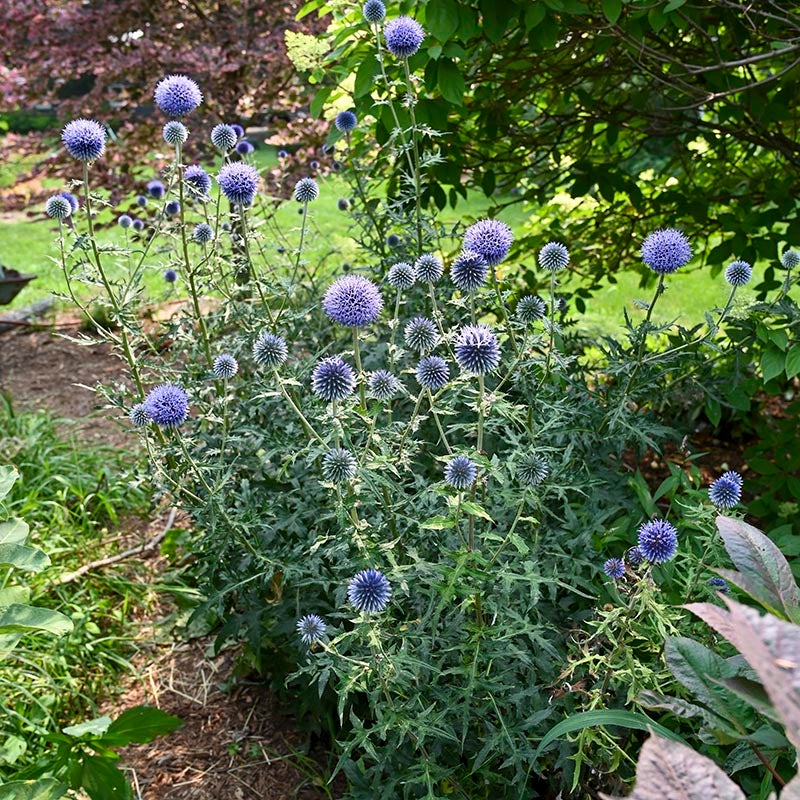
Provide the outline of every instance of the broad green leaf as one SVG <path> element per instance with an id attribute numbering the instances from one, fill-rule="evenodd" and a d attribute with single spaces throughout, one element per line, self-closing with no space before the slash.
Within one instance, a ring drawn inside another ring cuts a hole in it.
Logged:
<path id="1" fill-rule="evenodd" d="M 707 416 L 712 425 L 716 428 L 719 424 L 721 420 L 721 404 L 714 398 L 709 396 L 706 398 L 705 411 Z"/>
<path id="2" fill-rule="evenodd" d="M 133 800 L 133 793 L 129 782 L 125 775 L 117 768 L 111 759 L 95 756 L 84 756 L 81 775 L 81 785 L 92 800 Z"/>
<path id="3" fill-rule="evenodd" d="M 0 523 L 0 544 L 23 544 L 27 538 L 29 531 L 29 525 L 20 519 L 12 517 L 8 520 Z"/>
<path id="4" fill-rule="evenodd" d="M 602 4 L 603 14 L 610 23 L 615 24 L 619 18 L 622 10 L 622 0 L 603 0 Z"/>
<path id="5" fill-rule="evenodd" d="M 168 714 L 158 708 L 145 706 L 138 706 L 127 710 L 111 723 L 103 739 L 104 743 L 114 747 L 124 746 L 130 743 L 147 743 L 160 736 L 168 734 L 182 726 L 183 722 L 180 718 Z"/>
<path id="6" fill-rule="evenodd" d="M 800 373 L 800 345 L 795 345 L 790 349 L 786 355 L 785 368 L 787 378 L 791 379 L 799 373 Z"/>
<path id="7" fill-rule="evenodd" d="M 3 589 L 0 589 L 0 609 L 13 604 L 27 604 L 30 599 L 30 588 L 22 586 L 14 586 Z"/>
<path id="8" fill-rule="evenodd" d="M 687 0 L 670 0 L 663 10 L 663 14 L 667 14 L 681 7 L 685 4 Z"/>
<path id="9" fill-rule="evenodd" d="M 426 7 L 426 28 L 434 38 L 442 42 L 448 40 L 457 31 L 459 24 L 459 8 L 455 0 L 430 0 Z"/>
<path id="10" fill-rule="evenodd" d="M 109 728 L 112 722 L 111 718 L 107 716 L 103 716 L 74 725 L 66 727 L 62 729 L 63 733 L 74 738 L 81 738 L 88 735 L 95 736 L 102 736 Z"/>
<path id="11" fill-rule="evenodd" d="M 41 631 L 58 635 L 69 633 L 73 628 L 73 624 L 69 617 L 57 611 L 21 604 L 13 604 L 0 610 L 0 634 L 12 634 Z"/>
<path id="12" fill-rule="evenodd" d="M 59 800 L 68 790 L 68 786 L 53 778 L 47 778 L 38 780 L 24 781 L 14 781 L 0 785 L 0 800 Z"/>
<path id="13" fill-rule="evenodd" d="M 0 764 L 5 764 L 10 765 L 15 763 L 26 750 L 27 746 L 24 740 L 14 735 L 9 735 L 0 746 Z"/>
<path id="14" fill-rule="evenodd" d="M 8 565 L 18 569 L 36 572 L 43 570 L 50 565 L 50 559 L 44 552 L 36 548 L 18 544 L 0 544 L 0 565 Z"/>
<path id="15" fill-rule="evenodd" d="M 13 467 L 8 465 L 0 467 L 0 501 L 2 501 L 8 494 L 19 476 L 17 470 Z"/>
<path id="16" fill-rule="evenodd" d="M 448 529 L 455 527 L 455 520 L 449 517 L 439 516 L 434 516 L 420 524 L 420 528 L 425 529 L 437 530 Z"/>
<path id="17" fill-rule="evenodd" d="M 785 355 L 780 349 L 770 346 L 762 354 L 760 363 L 763 379 L 766 383 L 784 372 L 785 366 Z"/>
<path id="18" fill-rule="evenodd" d="M 446 59 L 441 59 L 438 63 L 437 82 L 443 97 L 449 102 L 455 105 L 463 105 L 464 95 L 466 91 L 465 80 L 458 67 L 452 60 Z"/>
<path id="19" fill-rule="evenodd" d="M 22 637 L 22 635 L 18 633 L 12 634 L 5 634 L 0 633 L 0 661 L 8 657 L 16 647 Z"/>
<path id="20" fill-rule="evenodd" d="M 373 86 L 375 77 L 380 73 L 380 65 L 376 57 L 371 53 L 362 60 L 355 74 L 353 94 L 354 98 L 359 98 L 370 93 Z"/>

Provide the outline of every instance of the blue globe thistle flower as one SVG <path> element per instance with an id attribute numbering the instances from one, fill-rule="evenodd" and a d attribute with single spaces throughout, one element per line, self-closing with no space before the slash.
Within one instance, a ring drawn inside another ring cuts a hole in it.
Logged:
<path id="1" fill-rule="evenodd" d="M 726 281 L 733 287 L 740 287 L 745 285 L 750 281 L 752 274 L 752 267 L 748 262 L 741 260 L 735 260 L 726 267 L 724 275 Z"/>
<path id="2" fill-rule="evenodd" d="M 387 578 L 379 570 L 369 569 L 357 573 L 351 580 L 348 587 L 348 596 L 350 604 L 359 612 L 368 613 L 382 612 L 386 607 L 391 596 L 391 587 Z"/>
<path id="3" fill-rule="evenodd" d="M 148 198 L 144 195 L 139 194 L 136 198 L 136 205 L 140 207 L 146 207 L 148 203 Z"/>
<path id="4" fill-rule="evenodd" d="M 245 206 L 252 205 L 259 183 L 260 177 L 258 171 L 253 165 L 240 162 L 223 165 L 218 175 L 218 182 L 223 193 L 230 203 Z"/>
<path id="5" fill-rule="evenodd" d="M 437 391 L 445 386 L 449 379 L 449 368 L 446 361 L 438 356 L 432 355 L 422 358 L 418 364 L 416 371 L 416 378 L 418 382 L 422 387 L 431 391 Z"/>
<path id="6" fill-rule="evenodd" d="M 482 219 L 466 229 L 463 240 L 463 250 L 473 252 L 481 256 L 489 266 L 494 266 L 502 262 L 507 256 L 513 241 L 513 234 L 509 226 L 497 219 Z"/>
<path id="7" fill-rule="evenodd" d="M 155 199 L 161 199 L 165 193 L 165 185 L 159 180 L 153 180 L 147 183 L 146 188 L 149 195 Z"/>
<path id="8" fill-rule="evenodd" d="M 400 243 L 400 237 L 394 233 L 387 235 L 386 240 L 386 244 L 391 248 L 397 247 Z"/>
<path id="9" fill-rule="evenodd" d="M 302 642 L 308 646 L 310 646 L 319 641 L 324 637 L 326 630 L 326 625 L 322 618 L 315 614 L 302 616 L 296 623 L 296 627 Z"/>
<path id="10" fill-rule="evenodd" d="M 263 331 L 259 336 L 254 343 L 252 352 L 254 360 L 259 364 L 268 368 L 275 368 L 284 362 L 288 355 L 288 347 L 284 338 L 268 331 Z"/>
<path id="11" fill-rule="evenodd" d="M 444 473 L 445 481 L 451 486 L 459 491 L 467 489 L 474 483 L 477 476 L 477 468 L 473 461 L 463 455 L 459 455 L 450 460 L 445 467 Z"/>
<path id="12" fill-rule="evenodd" d="M 416 270 L 418 280 L 424 283 L 436 283 L 443 276 L 444 268 L 442 261 L 435 254 L 424 254 L 417 259 L 414 266 Z"/>
<path id="13" fill-rule="evenodd" d="M 202 102 L 202 96 L 199 87 L 195 81 L 183 75 L 172 75 L 164 78 L 156 85 L 154 93 L 155 102 L 164 113 L 172 117 L 181 117 L 185 116 L 197 108 Z"/>
<path id="14" fill-rule="evenodd" d="M 334 281 L 328 289 L 323 299 L 323 306 L 326 313 L 331 320 L 347 327 L 360 327 L 368 325 L 376 320 L 383 307 L 383 301 L 377 286 L 370 280 L 360 275 L 348 274 Z"/>
<path id="15" fill-rule="evenodd" d="M 145 409 L 148 417 L 160 427 L 165 428 L 175 428 L 186 420 L 189 410 L 189 399 L 187 393 L 179 386 L 168 384 L 164 384 L 153 389 L 147 396 L 144 402 Z"/>
<path id="16" fill-rule="evenodd" d="M 730 594 L 730 588 L 727 582 L 722 577 L 715 576 L 708 580 L 707 585 L 713 590 L 728 595 Z"/>
<path id="17" fill-rule="evenodd" d="M 317 183 L 313 178 L 305 177 L 297 181 L 294 190 L 294 197 L 297 202 L 306 203 L 316 200 L 319 195 L 319 188 Z"/>
<path id="18" fill-rule="evenodd" d="M 79 203 L 78 199 L 75 195 L 68 191 L 64 191 L 59 193 L 60 196 L 64 198 L 69 202 L 72 213 L 76 212 L 79 208 Z"/>
<path id="19" fill-rule="evenodd" d="M 309 163 L 309 167 L 314 171 L 319 170 L 320 166 L 320 162 L 317 160 L 313 160 Z"/>
<path id="20" fill-rule="evenodd" d="M 175 120 L 171 120 L 164 125 L 162 131 L 162 136 L 165 142 L 173 146 L 181 145 L 188 139 L 189 131 L 181 122 Z"/>
<path id="21" fill-rule="evenodd" d="M 106 135 L 104 128 L 97 121 L 82 118 L 69 122 L 62 131 L 62 142 L 70 155 L 77 160 L 88 162 L 98 159 L 103 153 L 105 149 Z"/>
<path id="22" fill-rule="evenodd" d="M 356 383 L 356 378 L 352 368 L 337 355 L 324 358 L 317 364 L 312 375 L 312 391 L 323 400 L 330 402 L 341 400 L 349 396 L 354 390 Z"/>
<path id="23" fill-rule="evenodd" d="M 323 477 L 328 483 L 340 484 L 351 480 L 355 477 L 357 470 L 357 462 L 354 456 L 350 451 L 343 448 L 331 448 L 324 456 L 322 462 L 322 469 Z"/>
<path id="24" fill-rule="evenodd" d="M 192 238 L 196 243 L 203 244 L 211 242 L 215 236 L 212 228 L 209 224 L 202 222 L 204 223 L 199 223 L 193 228 Z"/>
<path id="25" fill-rule="evenodd" d="M 549 474 L 550 469 L 548 463 L 541 457 L 532 453 L 524 455 L 516 468 L 516 476 L 523 485 L 530 486 L 535 486 L 545 481 Z"/>
<path id="26" fill-rule="evenodd" d="M 150 418 L 145 407 L 145 403 L 136 403 L 129 411 L 129 418 L 132 424 L 136 427 L 141 427 L 147 424 L 150 420 Z"/>
<path id="27" fill-rule="evenodd" d="M 654 519 L 641 525 L 638 534 L 638 546 L 645 559 L 654 564 L 661 564 L 673 559 L 677 549 L 677 529 L 667 521 L 659 519 Z"/>
<path id="28" fill-rule="evenodd" d="M 144 229 L 145 225 L 143 220 L 139 219 L 134 219 L 132 225 L 134 231 L 140 232 Z"/>
<path id="29" fill-rule="evenodd" d="M 387 22 L 384 28 L 384 36 L 387 48 L 396 58 L 405 58 L 410 57 L 416 53 L 425 37 L 425 31 L 417 21 L 407 16 L 401 16 Z"/>
<path id="30" fill-rule="evenodd" d="M 211 178 L 203 168 L 198 165 L 189 165 L 184 172 L 184 180 L 192 195 L 199 198 L 206 199 L 211 189 L 212 183 Z"/>
<path id="31" fill-rule="evenodd" d="M 235 151 L 244 157 L 254 152 L 254 146 L 250 142 L 246 140 L 242 140 L 236 144 Z"/>
<path id="32" fill-rule="evenodd" d="M 434 348 L 438 341 L 438 332 L 435 323 L 430 319 L 423 317 L 417 317 L 408 322 L 404 330 L 404 338 L 406 343 L 409 348 L 422 354 Z"/>
<path id="33" fill-rule="evenodd" d="M 384 19 L 386 12 L 385 4 L 380 0 L 368 0 L 363 6 L 363 15 L 366 21 L 372 24 L 380 23 Z"/>
<path id="34" fill-rule="evenodd" d="M 740 474 L 734 471 L 726 471 L 722 476 L 712 483 L 708 490 L 710 499 L 714 506 L 721 509 L 729 509 L 734 507 L 740 502 L 743 483 L 743 480 Z"/>
<path id="35" fill-rule="evenodd" d="M 213 127 L 210 137 L 212 143 L 214 147 L 224 153 L 228 152 L 234 148 L 238 138 L 233 126 L 226 124 L 219 124 Z"/>
<path id="36" fill-rule="evenodd" d="M 559 242 L 551 241 L 542 247 L 538 255 L 538 261 L 540 266 L 553 272 L 561 271 L 566 268 L 569 262 L 569 252 L 565 245 Z"/>
<path id="37" fill-rule="evenodd" d="M 369 378 L 368 386 L 371 396 L 380 401 L 387 401 L 393 398 L 400 391 L 400 383 L 396 376 L 386 370 L 379 370 L 372 373 Z"/>
<path id="38" fill-rule="evenodd" d="M 349 110 L 338 113 L 334 122 L 336 128 L 341 132 L 346 134 L 352 132 L 357 127 L 358 121 L 356 114 L 352 111 Z"/>
<path id="39" fill-rule="evenodd" d="M 340 211 L 348 211 L 350 207 L 350 201 L 346 198 L 339 198 L 338 203 L 337 201 L 337 206 Z"/>
<path id="40" fill-rule="evenodd" d="M 450 268 L 450 276 L 453 283 L 461 292 L 471 292 L 476 290 L 484 284 L 488 271 L 488 264 L 482 256 L 471 251 L 462 251 L 452 264 Z"/>
<path id="41" fill-rule="evenodd" d="M 72 207 L 67 199 L 60 195 L 54 195 L 47 199 L 45 206 L 45 211 L 48 217 L 61 221 L 67 219 L 72 213 Z"/>
<path id="42" fill-rule="evenodd" d="M 239 367 L 236 358 L 226 352 L 215 357 L 212 366 L 212 370 L 215 377 L 222 380 L 227 380 L 233 378 L 238 372 Z"/>
<path id="43" fill-rule="evenodd" d="M 117 223 L 122 229 L 127 229 L 131 227 L 133 223 L 133 218 L 127 214 L 123 214 L 118 217 Z"/>
<path id="44" fill-rule="evenodd" d="M 399 262 L 390 268 L 387 278 L 389 285 L 398 290 L 409 289 L 414 285 L 416 278 L 414 266 L 406 262 Z"/>
<path id="45" fill-rule="evenodd" d="M 546 315 L 546 304 L 540 297 L 531 295 L 521 297 L 517 305 L 516 314 L 523 323 L 531 323 L 543 319 Z"/>
<path id="46" fill-rule="evenodd" d="M 454 346 L 454 356 L 461 369 L 471 374 L 482 375 L 492 371 L 498 367 L 500 360 L 500 348 L 496 337 L 490 328 L 484 324 L 464 326 L 459 334 Z"/>
<path id="47" fill-rule="evenodd" d="M 284 159 L 288 157 L 288 152 L 284 149 L 279 149 L 277 153 L 277 157 L 280 159 Z"/>
<path id="48" fill-rule="evenodd" d="M 621 579 L 625 573 L 625 569 L 624 560 L 617 558 L 609 558 L 604 562 L 603 569 L 605 574 L 615 580 Z"/>
<path id="49" fill-rule="evenodd" d="M 165 213 L 169 216 L 175 216 L 179 214 L 181 206 L 178 200 L 171 200 L 166 203 L 165 208 Z"/>
<path id="50" fill-rule="evenodd" d="M 632 566 L 639 566 L 646 560 L 643 553 L 637 545 L 628 549 L 627 554 L 628 563 Z"/>
<path id="51" fill-rule="evenodd" d="M 237 139 L 243 137 L 245 133 L 245 130 L 240 124 L 234 123 L 231 125 L 237 137 Z"/>
<path id="52" fill-rule="evenodd" d="M 556 298 L 555 309 L 561 313 L 565 313 L 568 307 L 566 299 L 560 296 Z"/>
<path id="53" fill-rule="evenodd" d="M 793 249 L 788 249 L 782 254 L 781 259 L 782 266 L 787 270 L 791 270 L 800 265 L 800 252 Z"/>
<path id="54" fill-rule="evenodd" d="M 687 264 L 692 256 L 692 250 L 688 239 L 681 231 L 671 228 L 657 230 L 647 236 L 642 245 L 641 256 L 644 263 L 653 271 L 659 274 L 671 274 Z"/>
<path id="55" fill-rule="evenodd" d="M 165 282 L 172 284 L 177 281 L 178 273 L 173 269 L 168 269 L 164 271 L 163 276 Z"/>

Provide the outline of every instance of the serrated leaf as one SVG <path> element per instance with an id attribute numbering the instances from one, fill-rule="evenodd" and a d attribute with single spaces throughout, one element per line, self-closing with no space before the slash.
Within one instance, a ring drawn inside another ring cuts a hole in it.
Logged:
<path id="1" fill-rule="evenodd" d="M 160 736 L 168 734 L 176 730 L 183 725 L 183 720 L 154 707 L 146 706 L 138 706 L 127 710 L 112 722 L 103 738 L 103 742 L 115 747 L 123 746 L 132 743 L 147 743 Z"/>
<path id="2" fill-rule="evenodd" d="M 102 736 L 109 728 L 112 722 L 111 718 L 107 716 L 103 716 L 74 725 L 66 727 L 62 729 L 63 733 L 74 738 L 81 738 L 88 735 L 97 736 Z"/>
<path id="3" fill-rule="evenodd" d="M 486 510 L 479 504 L 473 501 L 465 500 L 461 503 L 462 510 L 467 514 L 479 517 L 493 523 L 493 520 Z"/>

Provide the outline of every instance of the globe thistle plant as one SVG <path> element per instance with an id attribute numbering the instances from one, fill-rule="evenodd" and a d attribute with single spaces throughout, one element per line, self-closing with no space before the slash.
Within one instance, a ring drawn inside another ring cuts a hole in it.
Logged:
<path id="1" fill-rule="evenodd" d="M 71 157 L 84 162 L 96 161 L 103 153 L 105 149 L 106 135 L 104 128 L 96 121 L 81 118 L 68 123 L 62 131 L 61 140 Z"/>
<path id="2" fill-rule="evenodd" d="M 549 465 L 544 459 L 535 454 L 526 454 L 516 467 L 516 476 L 523 485 L 528 486 L 534 486 L 542 483 L 547 477 L 549 473 Z"/>
<path id="3" fill-rule="evenodd" d="M 356 114 L 352 111 L 349 110 L 340 112 L 335 118 L 334 125 L 339 131 L 346 134 L 352 132 L 357 127 L 358 121 Z"/>
<path id="4" fill-rule="evenodd" d="M 638 545 L 628 549 L 627 554 L 627 560 L 630 565 L 635 567 L 640 565 L 646 561 L 645 557 Z"/>
<path id="5" fill-rule="evenodd" d="M 482 255 L 469 251 L 462 251 L 452 264 L 450 268 L 450 276 L 453 283 L 461 292 L 473 292 L 482 286 L 486 279 L 488 271 L 488 265 Z"/>
<path id="6" fill-rule="evenodd" d="M 800 265 L 800 252 L 794 249 L 788 249 L 781 255 L 781 263 L 784 269 L 791 270 Z"/>
<path id="7" fill-rule="evenodd" d="M 386 243 L 388 247 L 393 248 L 397 247 L 400 243 L 400 237 L 396 234 L 392 233 L 387 235 L 386 239 Z"/>
<path id="8" fill-rule="evenodd" d="M 710 499 L 714 506 L 720 509 L 729 509 L 733 508 L 740 502 L 743 483 L 743 480 L 740 474 L 734 471 L 727 471 L 719 478 L 712 483 L 708 490 Z"/>
<path id="9" fill-rule="evenodd" d="M 247 156 L 254 152 L 255 148 L 250 142 L 246 140 L 242 140 L 236 144 L 235 149 L 238 154 L 242 156 Z"/>
<path id="10" fill-rule="evenodd" d="M 230 203 L 243 206 L 249 206 L 253 203 L 260 179 L 258 171 L 254 166 L 241 162 L 236 162 L 225 165 L 221 168 L 217 178 L 221 190 Z"/>
<path id="11" fill-rule="evenodd" d="M 454 347 L 454 357 L 463 371 L 476 375 L 483 375 L 496 369 L 500 361 L 500 348 L 496 337 L 490 328 L 483 324 L 463 326 L 456 340 Z"/>
<path id="12" fill-rule="evenodd" d="M 312 376 L 312 390 L 318 397 L 327 402 L 342 400 L 352 394 L 356 385 L 356 378 L 352 368 L 337 355 L 323 358 L 314 369 Z"/>
<path id="13" fill-rule="evenodd" d="M 727 283 L 733 287 L 740 287 L 746 285 L 750 280 L 752 276 L 752 267 L 748 262 L 741 260 L 735 260 L 728 265 L 725 270 L 724 276 Z"/>
<path id="14" fill-rule="evenodd" d="M 156 85 L 154 93 L 155 102 L 162 112 L 172 117 L 183 117 L 195 110 L 202 102 L 202 95 L 196 82 L 184 75 L 172 75 L 164 78 Z"/>
<path id="15" fill-rule="evenodd" d="M 363 13 L 364 19 L 371 24 L 375 24 L 379 23 L 385 18 L 386 10 L 384 3 L 380 0 L 367 0 L 362 9 Z"/>
<path id="16" fill-rule="evenodd" d="M 48 217 L 62 221 L 68 218 L 72 213 L 72 207 L 67 199 L 60 195 L 54 195 L 47 199 L 45 206 L 45 211 Z"/>
<path id="17" fill-rule="evenodd" d="M 123 214 L 118 217 L 117 223 L 122 229 L 127 229 L 131 227 L 133 223 L 133 218 L 127 214 Z"/>
<path id="18" fill-rule="evenodd" d="M 566 246 L 559 242 L 551 241 L 542 247 L 538 254 L 538 263 L 543 269 L 547 269 L 553 272 L 561 271 L 567 267 L 569 263 L 569 252 Z"/>
<path id="19" fill-rule="evenodd" d="M 211 178 L 205 170 L 198 165 L 189 165 L 184 172 L 184 180 L 192 195 L 198 198 L 207 199 L 212 186 L 212 182 Z"/>
<path id="20" fill-rule="evenodd" d="M 144 229 L 145 225 L 143 220 L 136 218 L 133 220 L 132 227 L 135 232 L 140 232 Z"/>
<path id="21" fill-rule="evenodd" d="M 417 259 L 414 266 L 418 280 L 424 283 L 436 283 L 442 277 L 444 270 L 443 263 L 438 257 L 433 254 L 424 254 Z"/>
<path id="22" fill-rule="evenodd" d="M 244 128 L 240 124 L 234 123 L 231 126 L 237 138 L 238 139 L 244 136 L 245 132 Z"/>
<path id="23" fill-rule="evenodd" d="M 160 427 L 165 428 L 173 428 L 178 426 L 186 420 L 189 410 L 189 398 L 185 391 L 179 386 L 171 384 L 164 384 L 153 389 L 147 396 L 144 402 L 144 406 L 148 417 Z"/>
<path id="24" fill-rule="evenodd" d="M 197 243 L 202 244 L 206 244 L 212 241 L 214 237 L 214 232 L 210 225 L 204 222 L 196 224 L 192 233 L 192 239 Z"/>
<path id="25" fill-rule="evenodd" d="M 454 488 L 460 491 L 465 490 L 472 486 L 477 476 L 477 468 L 473 461 L 463 455 L 459 455 L 449 461 L 445 467 L 444 473 L 445 481 Z"/>
<path id="26" fill-rule="evenodd" d="M 284 338 L 269 331 L 264 331 L 259 336 L 253 345 L 253 357 L 257 364 L 269 368 L 276 368 L 285 361 L 288 355 L 288 347 Z"/>
<path id="27" fill-rule="evenodd" d="M 174 269 L 168 269 L 163 272 L 163 277 L 166 283 L 173 284 L 177 281 L 178 273 Z"/>
<path id="28" fill-rule="evenodd" d="M 148 194 L 155 199 L 161 199 L 165 193 L 165 185 L 159 180 L 153 180 L 148 182 L 146 186 Z"/>
<path id="29" fill-rule="evenodd" d="M 413 265 L 406 262 L 400 262 L 391 266 L 387 278 L 388 282 L 394 289 L 401 290 L 405 290 L 409 289 L 414 285 L 416 278 L 416 274 Z"/>
<path id="30" fill-rule="evenodd" d="M 339 198 L 337 205 L 338 210 L 343 211 L 348 211 L 350 208 L 350 201 L 346 198 Z"/>
<path id="31" fill-rule="evenodd" d="M 224 153 L 228 152 L 234 148 L 238 138 L 236 132 L 232 126 L 227 124 L 219 124 L 213 127 L 210 137 L 212 143 L 214 147 Z"/>
<path id="32" fill-rule="evenodd" d="M 325 481 L 335 484 L 339 484 L 347 482 L 351 480 L 355 477 L 357 469 L 357 462 L 354 456 L 349 450 L 342 448 L 331 448 L 324 456 L 322 462 L 322 471 Z"/>
<path id="33" fill-rule="evenodd" d="M 416 53 L 425 37 L 425 31 L 417 21 L 407 16 L 401 16 L 387 22 L 384 28 L 384 36 L 387 48 L 391 54 L 398 58 L 408 58 Z"/>
<path id="34" fill-rule="evenodd" d="M 217 379 L 224 380 L 228 380 L 234 377 L 238 372 L 239 367 L 236 359 L 230 354 L 224 353 L 214 357 L 212 368 L 212 372 Z"/>
<path id="35" fill-rule="evenodd" d="M 137 206 L 142 207 L 146 207 L 148 203 L 148 199 L 147 196 L 141 194 L 137 196 L 135 201 Z"/>
<path id="36" fill-rule="evenodd" d="M 348 587 L 348 598 L 351 605 L 358 611 L 364 613 L 377 613 L 386 609 L 391 595 L 391 587 L 389 581 L 379 570 L 367 569 L 356 574 L 351 580 Z"/>
<path id="37" fill-rule="evenodd" d="M 644 263 L 653 271 L 661 275 L 673 273 L 688 263 L 692 256 L 692 250 L 688 239 L 681 231 L 671 228 L 657 230 L 646 237 L 642 245 L 641 256 Z"/>
<path id="38" fill-rule="evenodd" d="M 438 356 L 432 355 L 422 358 L 418 364 L 416 371 L 416 378 L 419 384 L 425 389 L 432 391 L 438 391 L 446 385 L 449 379 L 449 369 L 446 361 Z"/>
<path id="39" fill-rule="evenodd" d="M 516 314 L 523 323 L 532 323 L 543 319 L 546 315 L 546 304 L 540 297 L 531 295 L 521 297 L 517 305 Z"/>
<path id="40" fill-rule="evenodd" d="M 429 319 L 424 317 L 416 317 L 407 324 L 404 330 L 404 338 L 406 343 L 409 348 L 418 352 L 421 354 L 433 349 L 436 345 L 438 341 L 438 332 L 435 323 Z"/>
<path id="41" fill-rule="evenodd" d="M 138 403 L 131 407 L 128 415 L 131 422 L 135 427 L 142 427 L 150 421 L 150 418 L 148 414 L 144 403 Z"/>
<path id="42" fill-rule="evenodd" d="M 296 623 L 296 628 L 300 636 L 301 640 L 305 645 L 310 646 L 322 640 L 326 631 L 326 625 L 322 618 L 315 614 L 302 616 Z"/>
<path id="43" fill-rule="evenodd" d="M 707 584 L 713 591 L 722 593 L 728 595 L 730 594 L 730 588 L 727 582 L 723 578 L 715 576 L 708 580 Z"/>
<path id="44" fill-rule="evenodd" d="M 64 191 L 59 193 L 60 196 L 64 198 L 69 202 L 71 209 L 72 213 L 76 212 L 79 208 L 79 202 L 77 197 L 72 193 L 68 191 Z"/>
<path id="45" fill-rule="evenodd" d="M 317 183 L 313 178 L 305 177 L 297 181 L 294 190 L 294 197 L 297 202 L 306 203 L 311 202 L 317 199 L 319 195 L 319 188 Z"/>
<path id="46" fill-rule="evenodd" d="M 473 252 L 481 256 L 489 266 L 494 266 L 502 262 L 507 256 L 513 241 L 513 235 L 509 226 L 497 219 L 482 219 L 466 229 L 463 239 L 463 250 Z"/>
<path id="47" fill-rule="evenodd" d="M 360 275 L 348 274 L 334 281 L 328 289 L 323 299 L 323 306 L 327 315 L 332 321 L 347 327 L 362 327 L 370 324 L 376 320 L 383 307 L 383 301 L 377 286 L 370 280 Z"/>
<path id="48" fill-rule="evenodd" d="M 677 529 L 667 521 L 659 519 L 654 519 L 641 525 L 638 534 L 638 547 L 645 559 L 649 562 L 655 564 L 662 564 L 672 559 L 677 551 Z"/>
<path id="49" fill-rule="evenodd" d="M 609 577 L 615 580 L 621 579 L 625 573 L 625 565 L 623 560 L 618 558 L 609 558 L 604 562 L 603 569 L 604 573 Z"/>
<path id="50" fill-rule="evenodd" d="M 162 136 L 165 142 L 173 146 L 182 145 L 188 138 L 189 133 L 187 128 L 180 122 L 175 120 L 171 120 L 164 125 L 162 131 Z"/>
<path id="51" fill-rule="evenodd" d="M 380 401 L 386 401 L 390 400 L 396 396 L 400 389 L 400 383 L 396 376 L 386 370 L 378 370 L 371 374 L 368 381 L 368 386 L 371 396 Z"/>
<path id="52" fill-rule="evenodd" d="M 179 214 L 181 206 L 178 200 L 171 200 L 166 203 L 165 208 L 165 213 L 169 216 L 175 216 Z"/>

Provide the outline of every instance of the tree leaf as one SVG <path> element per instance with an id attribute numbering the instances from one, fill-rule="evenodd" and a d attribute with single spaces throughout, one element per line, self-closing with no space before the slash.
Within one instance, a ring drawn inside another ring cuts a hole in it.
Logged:
<path id="1" fill-rule="evenodd" d="M 785 366 L 786 376 L 790 379 L 800 373 L 800 346 L 795 345 L 790 349 L 786 355 Z"/>
<path id="2" fill-rule="evenodd" d="M 764 382 L 768 382 L 782 373 L 785 367 L 785 355 L 780 349 L 770 346 L 762 354 L 760 361 L 762 375 Z"/>
<path id="3" fill-rule="evenodd" d="M 380 65 L 375 55 L 371 53 L 362 60 L 355 75 L 353 94 L 354 98 L 359 98 L 370 93 L 373 86 L 375 77 L 380 73 Z"/>
<path id="4" fill-rule="evenodd" d="M 611 24 L 615 24 L 619 18 L 622 10 L 622 0 L 603 0 L 602 5 L 603 13 L 606 18 Z"/>
<path id="5" fill-rule="evenodd" d="M 142 705 L 127 710 L 112 722 L 103 738 L 103 742 L 115 747 L 122 746 L 132 743 L 147 743 L 160 736 L 171 733 L 183 725 L 184 721 L 157 708 Z"/>
<path id="6" fill-rule="evenodd" d="M 437 82 L 443 97 L 449 102 L 455 105 L 463 105 L 466 88 L 465 80 L 458 67 L 451 59 L 440 59 L 438 63 Z"/>
<path id="7" fill-rule="evenodd" d="M 454 35 L 459 25 L 459 9 L 455 0 L 430 0 L 426 7 L 426 28 L 432 36 L 441 42 L 445 42 Z"/>

